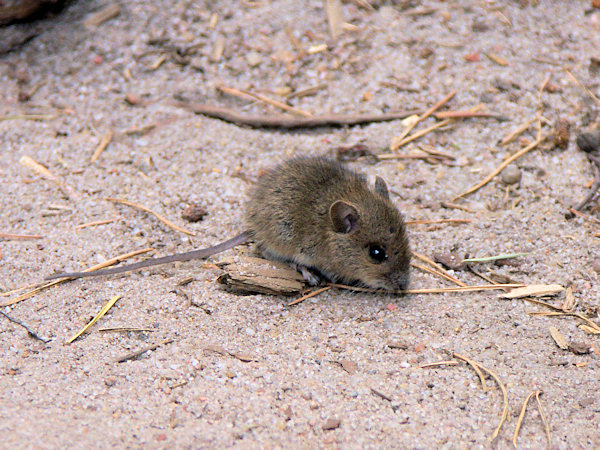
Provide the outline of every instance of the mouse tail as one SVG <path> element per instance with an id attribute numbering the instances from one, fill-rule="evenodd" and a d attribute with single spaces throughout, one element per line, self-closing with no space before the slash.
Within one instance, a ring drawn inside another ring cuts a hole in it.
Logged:
<path id="1" fill-rule="evenodd" d="M 147 267 L 180 261 L 187 261 L 197 259 L 203 259 L 209 257 L 250 241 L 251 232 L 244 231 L 233 238 L 211 247 L 191 251 L 183 253 L 156 258 L 152 258 L 132 264 L 94 271 L 86 272 L 78 272 L 56 273 L 46 277 L 45 280 L 51 280 L 61 278 L 70 278 L 74 279 L 115 274 L 131 271 Z"/>

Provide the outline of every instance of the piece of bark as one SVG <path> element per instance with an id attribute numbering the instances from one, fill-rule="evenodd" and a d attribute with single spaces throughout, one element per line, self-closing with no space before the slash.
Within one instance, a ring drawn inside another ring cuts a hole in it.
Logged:
<path id="1" fill-rule="evenodd" d="M 219 277 L 218 281 L 234 291 L 240 293 L 250 294 L 257 293 L 279 295 L 295 295 L 307 287 L 304 280 L 300 274 L 285 263 L 249 256 L 241 255 L 236 257 L 221 260 L 216 264 L 226 272 Z"/>

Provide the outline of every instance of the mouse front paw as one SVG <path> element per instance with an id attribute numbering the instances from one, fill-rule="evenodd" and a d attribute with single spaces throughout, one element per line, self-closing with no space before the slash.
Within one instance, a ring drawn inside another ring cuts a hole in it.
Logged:
<path id="1" fill-rule="evenodd" d="M 316 273 L 310 269 L 306 266 L 298 264 L 294 264 L 295 268 L 303 277 L 307 282 L 310 286 L 315 286 L 319 285 L 322 279 L 319 274 Z"/>

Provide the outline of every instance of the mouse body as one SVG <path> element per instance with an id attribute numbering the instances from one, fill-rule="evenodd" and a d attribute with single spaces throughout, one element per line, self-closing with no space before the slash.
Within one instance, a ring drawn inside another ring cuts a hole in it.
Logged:
<path id="1" fill-rule="evenodd" d="M 337 161 L 319 157 L 298 157 L 287 161 L 261 176 L 251 193 L 246 212 L 246 226 L 253 240 L 265 257 L 295 264 L 309 282 L 314 284 L 319 274 L 332 281 L 390 290 L 403 290 L 408 286 L 411 254 L 404 222 L 400 213 L 390 201 L 387 186 L 381 178 L 377 177 L 374 187 L 370 187 L 363 175 L 348 169 Z"/>
<path id="2" fill-rule="evenodd" d="M 370 187 L 364 176 L 333 160 L 321 157 L 295 157 L 269 170 L 260 177 L 250 193 L 245 212 L 245 231 L 229 240 L 210 248 L 145 260 L 137 263 L 97 271 L 54 274 L 47 278 L 78 278 L 114 274 L 170 262 L 206 258 L 248 241 L 254 241 L 265 258 L 283 261 L 294 265 L 312 285 L 318 283 L 321 277 L 333 281 L 392 291 L 406 289 L 409 283 L 410 251 L 405 225 L 400 213 L 390 201 L 387 186 L 381 178 L 377 177 L 374 186 Z"/>

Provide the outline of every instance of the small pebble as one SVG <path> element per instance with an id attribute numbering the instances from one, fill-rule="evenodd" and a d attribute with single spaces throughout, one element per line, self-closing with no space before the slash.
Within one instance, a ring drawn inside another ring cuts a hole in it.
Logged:
<path id="1" fill-rule="evenodd" d="M 522 175 L 521 170 L 517 166 L 513 165 L 509 165 L 502 171 L 501 176 L 502 181 L 506 184 L 509 185 L 518 183 L 521 179 Z"/>
<path id="2" fill-rule="evenodd" d="M 578 135 L 576 141 L 578 146 L 581 150 L 589 153 L 595 151 L 600 150 L 600 130 L 593 130 L 590 132 L 580 133 L 582 134 Z"/>
<path id="3" fill-rule="evenodd" d="M 341 424 L 341 420 L 337 418 L 328 418 L 322 426 L 323 430 L 331 430 L 339 428 L 340 424 Z"/>
<path id="4" fill-rule="evenodd" d="M 598 273 L 600 273 L 600 258 L 596 258 L 591 262 L 591 266 L 594 271 Z"/>
<path id="5" fill-rule="evenodd" d="M 259 65 L 262 61 L 262 57 L 258 52 L 254 51 L 250 51 L 246 56 L 246 60 L 251 67 L 255 67 Z"/>

